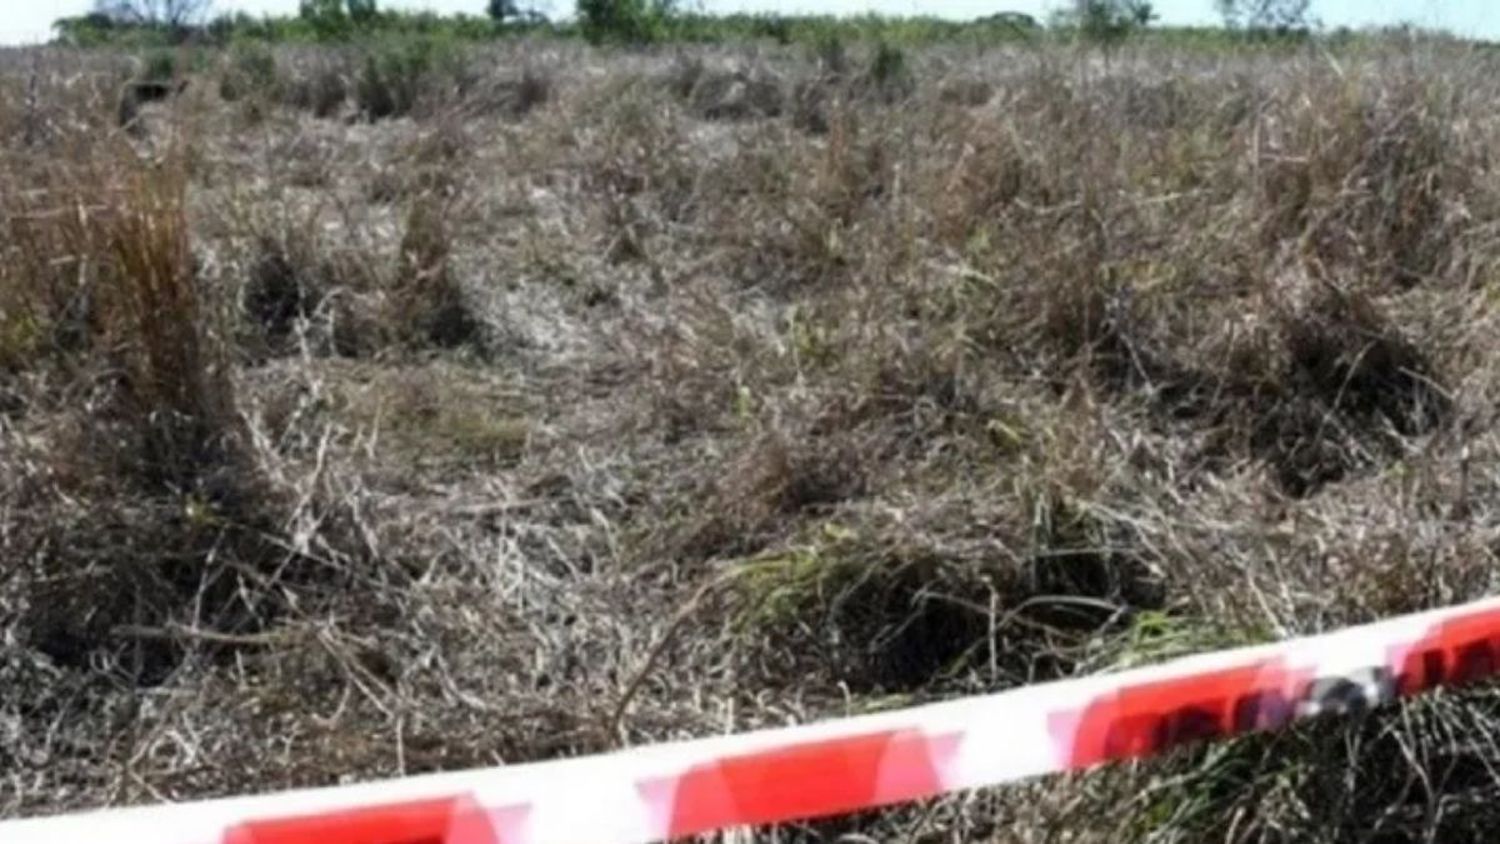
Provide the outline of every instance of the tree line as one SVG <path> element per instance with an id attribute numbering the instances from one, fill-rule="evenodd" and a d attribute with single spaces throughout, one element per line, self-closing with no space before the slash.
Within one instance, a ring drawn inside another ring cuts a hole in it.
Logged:
<path id="1" fill-rule="evenodd" d="M 60 20 L 54 25 L 61 39 L 79 43 L 106 41 L 115 33 L 147 31 L 178 42 L 199 35 L 221 35 L 266 28 L 266 18 L 258 22 L 245 14 L 213 16 L 213 0 L 96 0 L 90 15 Z M 543 25 L 547 19 L 518 0 L 487 0 L 485 18 L 443 18 L 427 13 L 401 13 L 379 10 L 376 0 L 301 0 L 299 13 L 287 24 L 320 39 L 342 37 L 370 30 L 401 28 L 401 24 L 447 21 L 478 36 L 494 29 Z M 681 13 L 676 0 L 576 0 L 575 30 L 590 41 L 638 42 L 671 39 L 675 21 L 747 21 L 746 34 L 784 37 L 788 19 L 773 15 L 735 15 L 719 18 Z M 1112 43 L 1146 28 L 1159 19 L 1150 0 L 1078 0 L 1072 9 L 1055 14 L 1049 22 L 1053 28 L 1075 31 L 1089 41 Z M 1252 36 L 1288 36 L 1308 31 L 1310 0 L 1204 0 L 1213 3 L 1227 30 Z M 972 23 L 1023 33 L 1041 28 L 1041 24 L 1025 14 L 1002 12 Z M 279 30 L 260 33 L 273 37 Z"/>

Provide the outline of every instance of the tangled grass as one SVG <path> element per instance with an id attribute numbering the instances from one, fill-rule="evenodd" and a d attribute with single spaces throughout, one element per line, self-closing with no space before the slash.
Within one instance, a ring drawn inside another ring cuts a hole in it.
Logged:
<path id="1" fill-rule="evenodd" d="M 1495 58 L 1459 43 L 1387 41 L 1340 48 L 1079 52 L 1062 47 L 692 48 L 631 53 L 538 41 L 439 57 L 399 45 L 234 52 L 184 66 L 187 83 L 116 116 L 135 66 L 117 55 L 39 50 L 0 53 L 0 772 L 0 813 L 9 815 L 230 793 L 529 760 L 824 717 L 1101 671 L 1212 647 L 1308 633 L 1480 596 L 1496 589 L 1498 212 Z M 910 808 L 756 833 L 766 840 L 1480 841 L 1496 824 L 1496 700 L 1486 689 L 1435 695 L 1388 712 Z"/>

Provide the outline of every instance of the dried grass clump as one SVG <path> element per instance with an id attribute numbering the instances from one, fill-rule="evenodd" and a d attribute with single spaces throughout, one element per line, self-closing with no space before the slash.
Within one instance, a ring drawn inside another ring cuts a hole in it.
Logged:
<path id="1" fill-rule="evenodd" d="M 938 97 L 941 102 L 973 108 L 983 106 L 990 102 L 995 93 L 993 85 L 982 79 L 967 77 L 958 77 L 944 82 L 938 90 Z"/>
<path id="2" fill-rule="evenodd" d="M 554 72 L 549 68 L 527 64 L 518 74 L 508 73 L 500 78 L 491 80 L 481 77 L 476 83 L 473 91 L 466 96 L 467 110 L 479 113 L 502 115 L 512 120 L 523 120 L 534 111 L 547 105 L 555 96 Z"/>
<path id="3" fill-rule="evenodd" d="M 20 311 L 32 357 L 12 365 L 78 383 L 55 382 L 74 396 L 62 405 L 43 380 L 30 389 L 29 413 L 15 420 L 21 432 L 48 418 L 46 429 L 10 443 L 7 451 L 20 480 L 16 528 L 33 552 L 14 561 L 34 585 L 19 615 L 32 645 L 63 665 L 83 668 L 100 660 L 143 682 L 157 682 L 182 653 L 170 644 L 150 637 L 135 642 L 126 629 L 152 628 L 202 612 L 233 628 L 254 623 L 264 615 L 241 593 L 242 578 L 267 565 L 267 546 L 254 532 L 267 527 L 269 499 L 249 450 L 211 308 L 204 300 L 186 227 L 186 174 L 178 160 L 151 165 L 124 153 L 99 159 L 94 183 L 72 183 L 70 173 L 35 194 L 29 208 L 8 208 L 7 225 L 31 263 L 9 266 L 2 287 L 25 302 Z"/>
<path id="4" fill-rule="evenodd" d="M 782 86 L 779 80 L 764 73 L 749 73 L 742 71 L 703 72 L 692 84 L 685 96 L 693 112 L 704 119 L 734 121 L 778 116 L 783 111 L 783 97 Z"/>
<path id="5" fill-rule="evenodd" d="M 1471 200 L 1471 191 L 1453 182 L 1459 158 L 1453 135 L 1452 97 L 1441 85 L 1400 74 L 1369 92 L 1331 86 L 1315 99 L 1282 107 L 1284 123 L 1274 125 L 1262 140 L 1261 189 L 1258 199 L 1264 206 L 1263 238 L 1270 248 L 1293 241 L 1326 266 L 1348 266 L 1380 282 L 1408 286 L 1439 278 L 1449 270 L 1443 263 L 1465 259 L 1464 250 L 1452 248 L 1452 238 Z"/>
<path id="6" fill-rule="evenodd" d="M 334 117 L 342 111 L 350 98 L 350 88 L 342 55 L 305 57 L 295 63 L 282 85 L 281 101 L 291 108 L 309 112 L 320 118 Z"/>
<path id="7" fill-rule="evenodd" d="M 366 189 L 366 198 L 375 203 L 393 203 L 404 200 L 417 201 L 426 196 L 451 199 L 457 195 L 464 179 L 466 163 L 472 158 L 479 141 L 458 122 L 451 117 L 434 121 L 431 127 L 400 150 L 397 160 L 375 170 Z"/>
<path id="8" fill-rule="evenodd" d="M 285 354 L 294 350 L 294 342 L 322 307 L 332 287 L 327 267 L 321 266 L 312 237 L 304 229 L 288 228 L 279 232 L 263 232 L 256 237 L 241 298 L 245 324 L 255 339 L 244 338 L 243 343 L 261 346 L 267 354 Z"/>
<path id="9" fill-rule="evenodd" d="M 689 517 L 689 529 L 678 552 L 688 559 L 747 555 L 764 547 L 791 518 L 824 512 L 840 502 L 862 494 L 865 481 L 851 443 L 842 444 L 819 441 L 789 443 L 781 436 L 772 436 L 749 444 L 744 453 L 731 459 L 726 472 L 712 483 L 702 496 L 711 503 L 702 516 Z"/>
<path id="10" fill-rule="evenodd" d="M 1398 461 L 1404 453 L 1403 439 L 1429 433 L 1448 416 L 1451 401 L 1422 352 L 1388 325 L 1370 300 L 1330 287 L 1298 306 L 1281 327 L 1286 360 L 1285 368 L 1272 383 L 1273 395 L 1257 396 L 1252 446 L 1272 463 L 1283 488 L 1295 495 L 1305 494 L 1375 461 Z"/>
<path id="11" fill-rule="evenodd" d="M 429 196 L 414 201 L 407 213 L 403 235 L 399 247 L 398 274 L 391 299 L 392 318 L 410 342 L 448 348 L 473 346 L 481 341 L 483 327 L 472 311 L 451 267 L 451 241 L 448 218 L 454 211 L 451 205 Z"/>
<path id="12" fill-rule="evenodd" d="M 880 132 L 853 109 L 840 112 L 822 144 L 816 147 L 791 141 L 788 132 L 768 132 L 760 144 L 743 148 L 727 174 L 720 174 L 723 202 L 709 205 L 704 211 L 716 218 L 714 242 L 731 253 L 726 271 L 745 285 L 777 290 L 812 289 L 862 277 L 864 270 L 885 264 L 885 272 L 895 275 L 903 265 L 902 248 L 910 243 L 908 231 L 892 231 L 907 221 L 886 211 L 903 198 L 896 193 L 898 161 L 911 147 L 911 135 L 903 132 Z"/>
<path id="13" fill-rule="evenodd" d="M 218 340 L 207 332 L 208 320 L 197 286 L 187 229 L 184 173 L 161 170 L 135 173 L 124 185 L 120 203 L 103 211 L 104 268 L 98 292 L 99 326 L 107 343 L 123 354 L 125 398 L 146 433 L 142 457 L 148 470 L 165 472 L 164 479 L 178 480 L 230 459 L 235 445 L 233 399 L 227 373 L 213 346 Z"/>
<path id="14" fill-rule="evenodd" d="M 852 59 L 840 41 L 830 40 L 820 44 L 814 55 L 815 65 L 813 73 L 797 82 L 790 95 L 792 124 L 799 129 L 817 136 L 829 132 L 834 115 L 845 102 L 855 101 L 867 104 L 898 105 L 910 98 L 917 90 L 916 77 L 904 51 L 899 47 L 881 42 L 873 46 L 866 66 L 861 72 L 855 72 Z M 989 100 L 992 90 L 983 80 L 967 79 L 943 84 L 936 93 L 934 98 L 950 104 L 978 105 Z"/>

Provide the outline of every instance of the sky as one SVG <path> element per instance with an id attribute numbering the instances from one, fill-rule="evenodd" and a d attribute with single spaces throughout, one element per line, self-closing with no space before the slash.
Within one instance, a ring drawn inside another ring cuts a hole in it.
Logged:
<path id="1" fill-rule="evenodd" d="M 1312 0 L 1312 17 L 1329 27 L 1413 23 L 1423 27 L 1448 29 L 1458 34 L 1500 39 L 1500 5 L 1494 0 Z M 1005 11 L 1027 12 L 1042 19 L 1065 0 L 684 0 L 683 5 L 712 12 L 811 12 L 849 14 L 872 11 L 893 14 L 930 14 L 961 19 Z M 92 5 L 91 0 L 0 0 L 0 44 L 31 43 L 49 39 L 51 22 L 60 17 L 85 13 Z M 1155 0 L 1154 5 L 1165 24 L 1217 23 L 1213 0 Z M 383 0 L 382 7 L 430 8 L 437 11 L 482 14 L 486 0 Z M 242 10 L 253 13 L 284 13 L 296 11 L 298 0 L 216 0 L 215 8 L 220 11 Z M 570 13 L 574 0 L 539 0 L 533 5 L 554 17 Z"/>

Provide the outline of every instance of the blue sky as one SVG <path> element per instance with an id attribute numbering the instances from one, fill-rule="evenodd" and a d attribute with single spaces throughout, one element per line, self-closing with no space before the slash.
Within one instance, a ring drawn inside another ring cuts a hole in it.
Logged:
<path id="1" fill-rule="evenodd" d="M 1494 0 L 1313 0 L 1313 16 L 1328 26 L 1410 22 L 1429 27 L 1449 29 L 1462 34 L 1500 39 L 1500 5 Z M 760 11 L 853 13 L 873 11 L 897 14 L 925 13 L 958 18 L 968 18 L 1000 11 L 1021 11 L 1044 16 L 1064 0 L 684 0 L 689 5 L 713 11 Z M 87 11 L 92 0 L 0 0 L 0 44 L 46 40 L 52 19 Z M 1215 23 L 1214 0 L 1156 0 L 1155 5 L 1166 23 Z M 383 5 L 481 13 L 485 0 L 386 0 Z M 298 0 L 215 0 L 218 10 L 240 9 L 252 12 L 288 12 L 296 9 Z M 570 12 L 573 0 L 539 0 L 538 6 L 554 16 Z"/>

